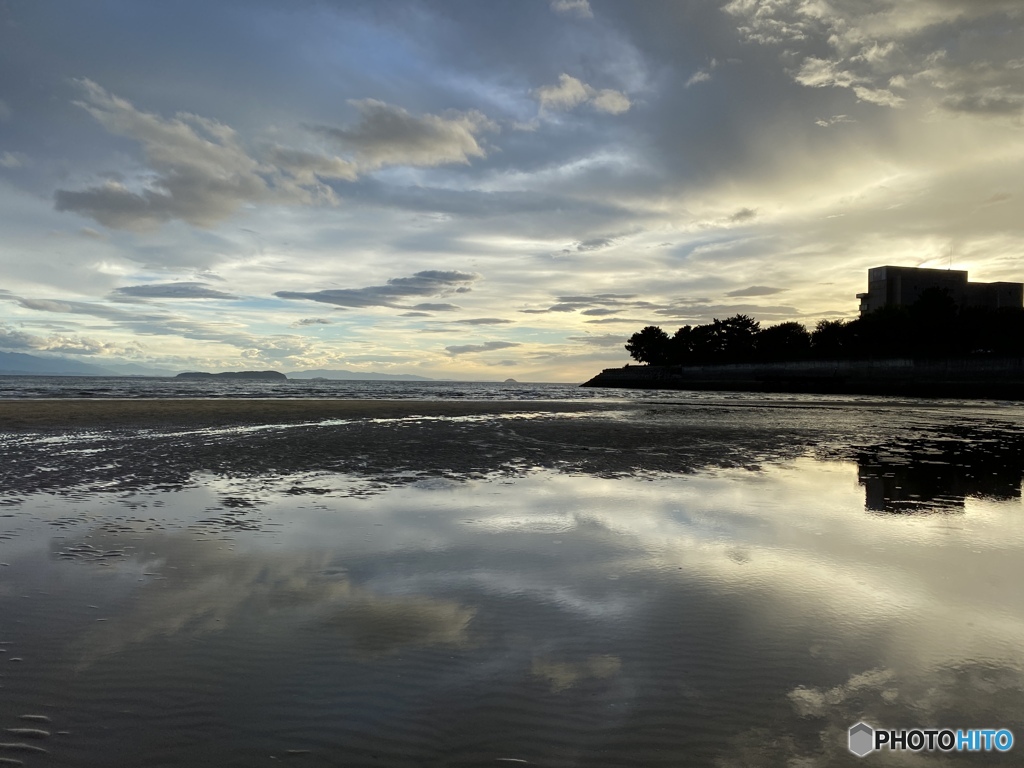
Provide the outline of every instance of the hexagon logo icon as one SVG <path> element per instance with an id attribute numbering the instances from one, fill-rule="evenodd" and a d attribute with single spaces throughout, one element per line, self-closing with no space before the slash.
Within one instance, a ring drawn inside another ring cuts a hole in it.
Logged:
<path id="1" fill-rule="evenodd" d="M 849 751 L 862 758 L 874 750 L 874 728 L 863 722 L 859 722 L 849 729 L 849 738 L 848 745 Z"/>

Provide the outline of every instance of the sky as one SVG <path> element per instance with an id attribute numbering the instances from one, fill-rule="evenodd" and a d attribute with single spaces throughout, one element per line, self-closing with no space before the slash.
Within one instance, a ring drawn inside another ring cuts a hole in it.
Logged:
<path id="1" fill-rule="evenodd" d="M 668 331 L 744 312 L 766 325 L 855 317 L 868 268 L 886 264 L 967 269 L 972 280 L 1024 281 L 1024 4 L 1017 0 L 245 0 L 153 2 L 146 0 L 0 0 L 0 350 L 105 364 L 134 363 L 176 370 L 339 369 L 470 380 L 579 381 L 630 361 L 622 346 L 631 334 L 652 323 Z"/>

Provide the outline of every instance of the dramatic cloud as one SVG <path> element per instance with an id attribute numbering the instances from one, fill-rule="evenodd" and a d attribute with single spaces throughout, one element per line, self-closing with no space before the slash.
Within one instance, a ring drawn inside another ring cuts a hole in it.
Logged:
<path id="1" fill-rule="evenodd" d="M 335 193 L 323 180 L 355 181 L 361 173 L 397 165 L 432 167 L 452 163 L 468 164 L 471 158 L 486 156 L 475 135 L 497 127 L 477 111 L 441 116 L 430 114 L 415 117 L 402 108 L 371 99 L 351 102 L 363 115 L 354 129 L 316 126 L 314 131 L 331 139 L 353 155 L 353 159 L 277 146 L 270 148 L 262 160 L 252 155 L 243 145 L 237 132 L 223 123 L 186 112 L 169 119 L 137 109 L 128 101 L 113 95 L 89 79 L 76 81 L 84 97 L 76 102 L 111 133 L 140 143 L 147 165 L 156 175 L 128 184 L 122 179 L 110 179 L 99 185 L 80 190 L 58 190 L 55 195 L 56 210 L 80 213 L 112 228 L 146 230 L 177 218 L 200 227 L 210 227 L 238 211 L 244 204 L 266 202 L 301 204 L 335 201 Z"/>
<path id="2" fill-rule="evenodd" d="M 478 142 L 477 135 L 486 130 L 493 130 L 497 127 L 481 113 L 476 111 L 443 115 L 428 114 L 416 116 L 401 108 L 373 99 L 363 99 L 349 102 L 361 112 L 361 120 L 353 128 L 339 128 L 320 125 L 313 129 L 336 142 L 343 150 L 352 152 L 361 171 L 371 171 L 387 166 L 404 165 L 422 167 L 434 167 L 450 163 L 469 164 L 472 158 L 483 158 L 487 154 Z"/>
<path id="3" fill-rule="evenodd" d="M 996 115 L 1018 115 L 1024 112 L 1024 82 L 1016 65 L 1024 45 L 1024 37 L 1018 21 L 1024 16 L 1024 7 L 1013 0 L 941 0 L 880 0 L 868 4 L 859 0 L 833 0 L 829 4 L 799 0 L 731 0 L 723 9 L 739 21 L 739 33 L 750 42 L 783 47 L 787 58 L 798 57 L 799 64 L 790 71 L 794 79 L 805 86 L 848 88 L 862 101 L 890 108 L 902 107 L 913 97 L 951 111 Z M 828 54 L 811 53 L 825 48 Z M 1002 26 L 999 35 L 992 32 Z"/>
<path id="4" fill-rule="evenodd" d="M 417 273 L 411 277 L 389 279 L 386 285 L 354 289 L 331 289 L 312 292 L 278 291 L 275 296 L 286 299 L 304 299 L 347 307 L 404 307 L 397 302 L 405 298 L 419 296 L 432 297 L 469 291 L 473 282 L 479 279 L 479 274 L 456 271 L 428 270 Z M 419 304 L 410 308 L 414 309 L 425 309 L 435 306 Z"/>
<path id="5" fill-rule="evenodd" d="M 125 355 L 129 351 L 122 345 L 102 342 L 94 339 L 76 335 L 55 334 L 44 337 L 6 326 L 0 326 L 0 349 L 7 351 L 32 352 L 41 352 L 65 355 L 87 355 L 91 356 L 104 354 Z"/>
<path id="6" fill-rule="evenodd" d="M 116 296 L 139 298 L 184 299 L 233 299 L 238 298 L 231 294 L 210 288 L 207 283 L 197 282 L 179 282 L 172 283 L 141 285 L 121 287 L 113 291 Z"/>
<path id="7" fill-rule="evenodd" d="M 374 3 L 299 3 L 285 14 L 266 4 L 176 2 L 170 14 L 115 0 L 96 6 L 59 0 L 55 4 L 13 3 L 6 11 L 13 29 L 33 30 L 34 45 L 4 49 L 7 76 L 0 106 L 0 262 L 6 323 L 41 340 L 56 335 L 124 347 L 157 337 L 152 365 L 219 370 L 284 362 L 289 369 L 350 367 L 387 358 L 388 372 L 447 378 L 492 378 L 499 362 L 514 362 L 518 379 L 571 381 L 629 360 L 620 345 L 580 339 L 633 332 L 652 323 L 673 329 L 743 312 L 765 323 L 855 316 L 867 269 L 880 263 L 966 268 L 974 280 L 1020 280 L 1024 162 L 1024 4 L 1017 0 L 740 0 L 622 3 L 563 0 L 464 3 L 456 14 L 447 0 L 395 0 L 392 13 L 376 13 Z M 443 345 L 476 346 L 497 337 L 521 347 L 451 354 Z M 145 40 L 126 59 L 124 40 Z"/>
<path id="8" fill-rule="evenodd" d="M 210 226 L 233 213 L 244 203 L 269 199 L 271 191 L 261 173 L 264 169 L 241 147 L 236 132 L 222 123 L 183 112 L 170 119 L 136 109 L 130 102 L 112 95 L 91 80 L 78 80 L 84 99 L 76 102 L 111 133 L 141 143 L 147 163 L 157 176 L 139 188 L 130 188 L 121 182 L 111 180 L 102 185 L 78 191 L 60 190 L 56 193 L 56 210 L 80 213 L 112 228 L 149 229 L 172 219 L 180 219 L 199 226 Z"/>
<path id="9" fill-rule="evenodd" d="M 521 344 L 513 342 L 493 341 L 475 345 L 471 344 L 467 345 L 450 346 L 444 347 L 450 356 L 456 356 L 466 354 L 487 352 L 496 350 L 507 349 L 521 346 Z"/>
<path id="10" fill-rule="evenodd" d="M 534 92 L 542 110 L 569 110 L 581 104 L 588 103 L 599 111 L 614 114 L 620 114 L 629 110 L 631 106 L 629 98 L 623 93 L 610 89 L 598 90 L 576 78 L 564 73 L 559 76 L 559 84 L 542 86 Z"/>

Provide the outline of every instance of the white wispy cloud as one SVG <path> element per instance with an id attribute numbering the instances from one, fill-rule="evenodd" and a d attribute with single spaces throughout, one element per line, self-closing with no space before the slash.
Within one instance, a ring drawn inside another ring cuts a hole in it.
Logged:
<path id="1" fill-rule="evenodd" d="M 560 14 L 571 15 L 583 18 L 593 18 L 593 13 L 588 0 L 551 0 L 550 6 L 553 11 Z"/>
<path id="2" fill-rule="evenodd" d="M 590 104 L 594 109 L 611 114 L 622 114 L 630 109 L 631 102 L 626 94 L 612 89 L 599 90 L 568 74 L 562 72 L 557 84 L 542 86 L 533 92 L 542 110 L 569 110 L 581 104 Z"/>

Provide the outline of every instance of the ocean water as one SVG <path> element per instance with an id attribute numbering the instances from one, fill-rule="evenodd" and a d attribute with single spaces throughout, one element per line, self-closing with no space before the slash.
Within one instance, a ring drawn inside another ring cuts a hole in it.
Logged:
<path id="1" fill-rule="evenodd" d="M 905 404 L 917 407 L 923 402 L 965 408 L 995 402 L 953 399 L 924 401 L 908 398 L 850 395 L 812 395 L 793 393 L 728 392 L 598 388 L 585 387 L 572 383 L 437 381 L 414 382 L 400 381 L 311 380 L 293 379 L 282 381 L 204 380 L 146 377 L 0 376 L 0 400 L 31 398 L 80 399 L 213 398 L 421 400 L 599 401 L 705 403 L 748 403 Z M 1010 408 L 1013 403 L 997 403 Z"/>
<path id="2" fill-rule="evenodd" d="M 66 377 L 44 376 L 0 376 L 0 399 L 37 398 L 308 398 L 406 399 L 551 400 L 635 397 L 637 393 L 579 387 L 574 384 L 428 381 L 424 382 L 386 381 L 311 380 L 291 379 L 283 381 L 203 380 L 145 377 Z"/>
<path id="3" fill-rule="evenodd" d="M 652 398 L 585 413 L 373 420 L 231 429 L 8 434 L 0 440 L 0 757 L 32 766 L 336 766 L 864 766 L 847 749 L 847 728 L 861 720 L 886 728 L 1006 728 L 1024 740 L 1024 427 L 1024 413 L 1016 406 L 818 400 L 743 402 Z M 879 752 L 865 759 L 879 765 L 1020 765 L 1020 743 L 1010 751 L 958 755 Z"/>

